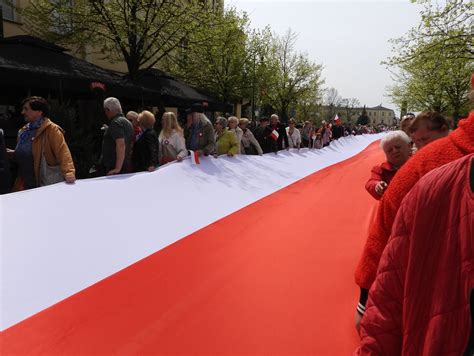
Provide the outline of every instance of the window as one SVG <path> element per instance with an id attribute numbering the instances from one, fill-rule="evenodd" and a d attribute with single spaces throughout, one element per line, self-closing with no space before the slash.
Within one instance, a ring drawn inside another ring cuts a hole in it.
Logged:
<path id="1" fill-rule="evenodd" d="M 368 112 L 368 115 L 371 116 L 371 112 Z"/>
<path id="2" fill-rule="evenodd" d="M 3 19 L 14 21 L 16 16 L 15 15 L 15 9 L 14 11 L 15 5 L 15 0 L 0 0 L 1 1 L 2 9 Z"/>
<path id="3" fill-rule="evenodd" d="M 384 116 L 385 112 L 382 112 L 382 116 Z"/>

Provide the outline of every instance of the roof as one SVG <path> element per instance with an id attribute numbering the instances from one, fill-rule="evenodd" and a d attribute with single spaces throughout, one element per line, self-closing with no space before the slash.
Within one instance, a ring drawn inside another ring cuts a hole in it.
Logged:
<path id="1" fill-rule="evenodd" d="M 378 106 L 370 108 L 366 108 L 367 111 L 367 109 L 370 110 L 383 110 L 392 111 L 394 110 L 381 106 L 383 105 L 378 105 Z"/>

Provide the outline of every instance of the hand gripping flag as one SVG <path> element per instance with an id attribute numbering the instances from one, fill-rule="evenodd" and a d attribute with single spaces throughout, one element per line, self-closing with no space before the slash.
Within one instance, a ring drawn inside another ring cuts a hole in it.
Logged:
<path id="1" fill-rule="evenodd" d="M 197 151 L 190 151 L 190 155 L 192 164 L 196 165 L 200 164 L 200 162 L 199 155 Z"/>
<path id="2" fill-rule="evenodd" d="M 272 139 L 276 141 L 278 140 L 279 134 L 277 131 L 278 130 L 273 130 L 271 134 Z"/>

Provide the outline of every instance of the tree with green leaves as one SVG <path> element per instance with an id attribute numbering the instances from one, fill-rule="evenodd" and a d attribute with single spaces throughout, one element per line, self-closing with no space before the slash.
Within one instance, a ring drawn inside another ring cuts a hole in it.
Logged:
<path id="1" fill-rule="evenodd" d="M 421 12 L 421 21 L 417 26 L 412 28 L 407 34 L 400 38 L 391 40 L 395 54 L 388 61 L 389 64 L 399 64 L 413 59 L 418 56 L 430 53 L 444 52 L 448 52 L 449 59 L 462 58 L 474 60 L 474 46 L 472 29 L 474 18 L 474 3 L 470 0 L 447 0 L 440 3 L 429 0 L 410 0 L 423 5 Z M 421 50 L 420 44 L 425 44 Z"/>
<path id="2" fill-rule="evenodd" d="M 124 61 L 127 65 L 129 74 L 133 79 L 137 76 L 140 69 L 147 69 L 155 66 L 185 44 L 189 45 L 190 35 L 198 33 L 208 28 L 212 18 L 216 15 L 206 3 L 198 0 L 177 1 L 169 0 L 82 0 L 78 1 L 66 0 L 31 0 L 28 5 L 21 13 L 28 31 L 32 34 L 46 40 L 80 50 L 93 48 L 111 61 Z"/>
<path id="3" fill-rule="evenodd" d="M 273 107 L 279 115 L 283 122 L 288 121 L 289 109 L 296 106 L 300 99 L 310 97 L 318 97 L 320 92 L 323 81 L 321 77 L 322 65 L 310 61 L 305 54 L 296 52 L 294 47 L 297 36 L 290 30 L 283 36 L 274 36 L 267 61 L 267 66 L 269 75 L 267 79 L 265 95 L 262 100 Z"/>
<path id="4" fill-rule="evenodd" d="M 357 111 L 357 109 L 360 105 L 360 103 L 358 99 L 354 98 L 345 98 L 340 101 L 340 107 L 343 111 L 343 113 L 346 117 L 347 122 L 351 122 L 351 118 L 353 114 Z"/>
<path id="5" fill-rule="evenodd" d="M 455 122 L 468 111 L 468 102 L 467 95 L 469 88 L 469 77 L 474 70 L 472 34 L 473 3 L 459 0 L 447 0 L 443 8 L 426 1 L 418 1 L 425 4 L 422 14 L 422 21 L 418 27 L 413 29 L 405 36 L 394 41 L 394 54 L 386 63 L 393 74 L 396 84 L 389 91 L 389 95 L 394 103 L 410 111 L 434 110 L 452 116 Z"/>
<path id="6" fill-rule="evenodd" d="M 171 73 L 194 85 L 204 89 L 224 102 L 236 101 L 244 96 L 248 96 L 251 85 L 249 73 L 254 59 L 253 54 L 247 50 L 249 27 L 249 20 L 246 14 L 239 15 L 235 9 L 229 9 L 220 16 L 215 16 L 206 27 L 206 31 L 200 31 L 190 34 L 189 43 L 167 59 L 165 68 Z"/>
<path id="7" fill-rule="evenodd" d="M 370 120 L 367 114 L 366 107 L 364 106 L 361 114 L 358 118 L 356 123 L 358 124 L 356 125 L 368 125 L 370 121 Z"/>

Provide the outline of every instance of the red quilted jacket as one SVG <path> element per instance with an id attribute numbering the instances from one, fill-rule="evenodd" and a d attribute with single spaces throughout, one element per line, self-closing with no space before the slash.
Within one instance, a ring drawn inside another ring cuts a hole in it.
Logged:
<path id="1" fill-rule="evenodd" d="M 386 190 L 380 202 L 375 220 L 371 228 L 355 274 L 356 283 L 362 288 L 369 289 L 375 278 L 376 273 L 380 258 L 388 240 L 396 214 L 404 197 L 422 176 L 436 168 L 474 152 L 474 111 L 472 111 L 467 119 L 460 121 L 458 129 L 450 133 L 448 137 L 437 140 L 424 147 L 405 163 L 397 173 Z"/>
<path id="2" fill-rule="evenodd" d="M 474 194 L 469 183 L 470 164 L 474 164 L 474 155 L 470 155 L 434 170 L 423 177 L 404 199 L 394 224 L 391 237 L 382 257 L 376 279 L 370 291 L 366 312 L 361 324 L 361 347 L 356 354 L 397 355 L 462 355 L 467 345 L 470 333 L 470 293 L 474 286 Z"/>

